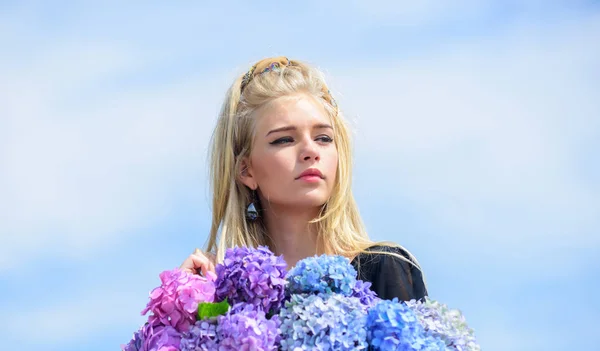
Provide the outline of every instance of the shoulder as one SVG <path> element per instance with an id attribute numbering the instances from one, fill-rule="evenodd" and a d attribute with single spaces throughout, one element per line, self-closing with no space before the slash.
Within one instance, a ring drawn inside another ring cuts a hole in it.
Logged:
<path id="1" fill-rule="evenodd" d="M 411 254 L 403 248 L 395 246 L 380 245 L 376 245 L 367 249 L 356 257 L 352 262 L 358 273 L 358 279 L 371 283 L 371 287 L 381 298 L 390 299 L 396 297 L 402 300 L 420 299 L 428 295 L 424 282 L 421 270 Z"/>
<path id="2" fill-rule="evenodd" d="M 418 269 L 418 265 L 408 251 L 401 247 L 384 245 L 374 245 L 361 252 L 352 262 L 355 267 L 360 268 L 379 268 L 397 265 L 399 265 L 407 269 L 414 268 Z"/>

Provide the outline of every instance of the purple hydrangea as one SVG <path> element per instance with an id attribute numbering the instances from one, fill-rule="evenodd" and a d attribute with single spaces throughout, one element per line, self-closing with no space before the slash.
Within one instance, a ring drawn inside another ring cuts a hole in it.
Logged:
<path id="1" fill-rule="evenodd" d="M 307 258 L 300 260 L 294 268 L 290 270 L 287 277 L 289 282 L 288 290 L 290 294 L 325 293 L 339 293 L 345 296 L 351 296 L 356 284 L 357 272 L 351 264 L 348 258 L 337 255 L 322 255 Z"/>
<path id="2" fill-rule="evenodd" d="M 286 273 L 286 264 L 282 256 L 275 256 L 267 247 L 261 246 L 255 249 L 240 247 L 227 249 L 223 263 L 216 266 L 217 277 L 216 283 L 216 297 L 219 302 L 226 298 L 231 305 L 239 303 L 248 303 L 268 313 L 277 313 L 282 304 L 285 297 Z"/>
<path id="3" fill-rule="evenodd" d="M 422 301 L 413 300 L 406 302 L 407 306 L 411 308 L 427 333 L 444 341 L 449 350 L 464 351 L 479 351 L 480 347 L 477 343 L 472 329 L 468 326 L 464 317 L 459 310 L 447 308 L 447 306 L 429 298 L 426 298 Z"/>
<path id="4" fill-rule="evenodd" d="M 178 269 L 174 269 L 169 271 L 163 271 L 160 275 L 162 285 L 152 290 L 150 294 L 150 301 L 142 312 L 143 316 L 149 311 L 165 325 L 174 327 L 179 332 L 187 331 L 194 322 L 199 302 L 214 302 L 215 288 L 212 276 L 205 278 L 195 274 L 191 274 Z"/>
<path id="5" fill-rule="evenodd" d="M 281 320 L 281 333 L 282 337 L 280 350 L 362 350 L 367 348 L 366 333 L 366 309 L 358 298 L 343 296 L 339 294 L 294 294 L 281 310 L 279 315 Z"/>
<path id="6" fill-rule="evenodd" d="M 373 285 L 369 282 L 364 282 L 361 280 L 357 280 L 352 292 L 351 296 L 359 299 L 363 305 L 370 307 L 377 303 L 380 299 L 378 298 L 376 293 L 369 288 Z"/>
<path id="7" fill-rule="evenodd" d="M 243 350 L 266 351 L 273 351 L 278 350 L 279 336 L 279 320 L 277 315 L 268 320 L 263 310 L 257 308 L 252 304 L 240 303 L 233 306 L 226 315 L 218 317 L 217 334 L 219 351 L 234 351 Z"/>
<path id="8" fill-rule="evenodd" d="M 189 331 L 183 333 L 181 343 L 181 351 L 209 351 L 217 349 L 217 334 L 216 330 L 217 324 L 217 317 L 197 321 L 194 325 L 191 326 Z"/>
<path id="9" fill-rule="evenodd" d="M 369 310 L 367 319 L 368 341 L 373 350 L 391 351 L 392 350 L 419 350 L 430 351 L 447 350 L 444 341 L 427 334 L 423 328 L 414 312 L 406 305 L 394 298 L 393 300 L 381 300 Z"/>
<path id="10" fill-rule="evenodd" d="M 178 351 L 180 346 L 181 334 L 172 326 L 162 324 L 160 320 L 155 316 L 151 316 L 146 324 L 142 327 L 141 334 L 141 346 L 137 351 Z"/>

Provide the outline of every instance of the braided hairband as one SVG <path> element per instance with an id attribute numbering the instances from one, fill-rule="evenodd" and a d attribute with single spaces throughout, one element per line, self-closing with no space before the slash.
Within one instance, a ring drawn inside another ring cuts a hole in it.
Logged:
<path id="1" fill-rule="evenodd" d="M 249 71 L 245 74 L 242 80 L 240 90 L 241 94 L 245 88 L 252 80 L 255 76 L 269 72 L 274 71 L 278 71 L 282 68 L 288 66 L 295 66 L 294 62 L 289 60 L 287 57 L 281 56 L 280 57 L 268 58 L 262 60 L 257 63 L 251 67 Z M 337 104 L 331 94 L 329 89 L 324 85 L 322 90 L 323 94 L 323 98 L 328 102 L 335 108 L 337 108 Z"/>

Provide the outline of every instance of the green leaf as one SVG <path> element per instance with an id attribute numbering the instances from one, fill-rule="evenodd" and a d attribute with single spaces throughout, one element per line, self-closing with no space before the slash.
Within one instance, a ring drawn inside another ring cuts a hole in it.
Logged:
<path id="1" fill-rule="evenodd" d="M 228 302 L 226 298 L 224 301 L 216 303 L 200 303 L 198 306 L 198 319 L 200 320 L 225 314 L 229 310 L 230 304 L 229 306 Z"/>

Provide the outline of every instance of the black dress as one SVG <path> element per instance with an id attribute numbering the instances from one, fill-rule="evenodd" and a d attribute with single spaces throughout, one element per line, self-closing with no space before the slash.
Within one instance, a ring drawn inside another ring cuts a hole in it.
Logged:
<path id="1" fill-rule="evenodd" d="M 358 279 L 372 283 L 371 288 L 380 298 L 390 300 L 396 297 L 401 301 L 407 301 L 413 299 L 420 299 L 428 295 L 423 279 L 421 271 L 415 266 L 409 263 L 391 255 L 368 252 L 371 251 L 380 251 L 397 253 L 410 260 L 409 256 L 406 251 L 399 248 L 387 246 L 375 246 L 370 248 L 365 252 L 358 255 L 351 263 L 358 272 Z"/>

